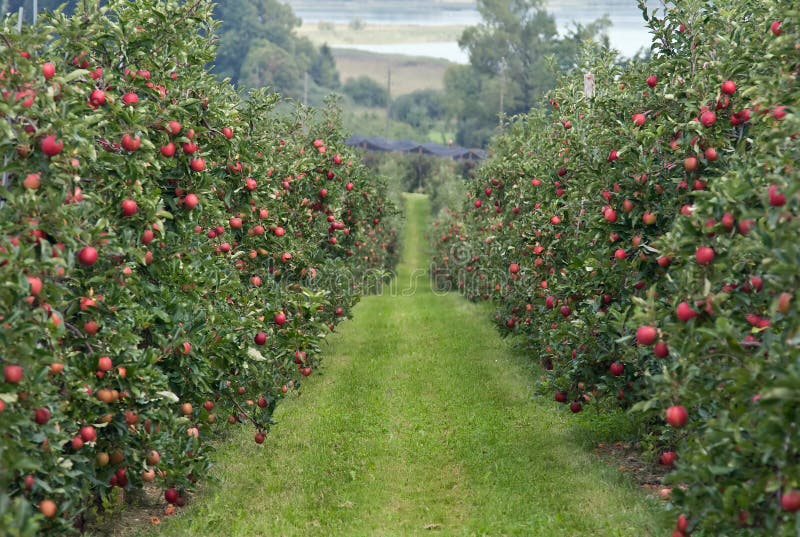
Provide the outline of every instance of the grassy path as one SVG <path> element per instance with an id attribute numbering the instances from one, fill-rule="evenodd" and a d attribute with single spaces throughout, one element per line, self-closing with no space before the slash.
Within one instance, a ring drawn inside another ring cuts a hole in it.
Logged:
<path id="1" fill-rule="evenodd" d="M 567 415 L 552 410 L 555 403 L 532 398 L 533 376 L 509 354 L 482 311 L 457 295 L 436 296 L 427 287 L 424 225 L 429 208 L 425 197 L 409 196 L 404 256 L 393 293 L 365 298 L 356 309 L 354 320 L 345 324 L 334 338 L 321 374 L 312 376 L 301 397 L 282 404 L 276 416 L 279 422 L 262 448 L 253 443 L 251 430 L 238 436 L 219 453 L 216 474 L 221 482 L 200 496 L 181 516 L 171 518 L 158 528 L 161 535 L 235 536 L 389 536 L 433 535 L 462 536 L 643 536 L 669 534 L 657 506 L 569 438 Z M 403 289 L 416 278 L 416 290 Z"/>

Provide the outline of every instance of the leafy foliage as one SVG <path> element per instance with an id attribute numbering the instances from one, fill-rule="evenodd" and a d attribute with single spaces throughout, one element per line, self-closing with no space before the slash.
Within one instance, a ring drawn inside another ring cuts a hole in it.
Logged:
<path id="1" fill-rule="evenodd" d="M 342 92 L 353 100 L 357 104 L 373 107 L 381 107 L 386 106 L 389 97 L 387 89 L 382 85 L 366 75 L 362 75 L 357 78 L 347 80 L 342 86 Z"/>
<path id="2" fill-rule="evenodd" d="M 445 98 L 442 92 L 434 90 L 418 90 L 411 93 L 397 97 L 392 104 L 392 109 L 393 117 L 400 121 L 407 123 L 416 128 L 429 129 L 433 126 L 434 122 L 441 120 L 445 118 L 446 110 Z"/>
<path id="3" fill-rule="evenodd" d="M 58 13 L 21 33 L 4 26 L 0 42 L 0 172 L 0 366 L 0 523 L 7 533 L 18 535 L 66 535 L 81 527 L 88 505 L 103 505 L 115 489 L 135 490 L 152 479 L 166 489 L 166 500 L 179 504 L 208 468 L 211 442 L 230 423 L 251 423 L 257 440 L 271 428 L 274 406 L 318 366 L 323 336 L 346 318 L 359 296 L 378 284 L 394 258 L 393 206 L 385 200 L 384 182 L 367 171 L 344 145 L 337 108 L 276 110 L 280 97 L 257 90 L 243 100 L 232 86 L 219 83 L 205 67 L 214 56 L 212 6 L 208 1 L 114 0 L 101 7 L 79 8 L 74 17 Z"/>
<path id="4" fill-rule="evenodd" d="M 654 34 L 651 62 L 621 66 L 609 52 L 587 50 L 579 67 L 562 77 L 550 96 L 551 111 L 535 110 L 513 123 L 508 134 L 493 140 L 492 154 L 469 189 L 467 204 L 439 223 L 434 237 L 438 252 L 434 275 L 442 286 L 456 287 L 475 300 L 494 300 L 499 330 L 520 339 L 547 373 L 546 391 L 578 413 L 587 404 L 601 409 L 613 402 L 640 414 L 647 426 L 641 439 L 665 465 L 676 455 L 669 506 L 688 517 L 678 521 L 675 535 L 796 535 L 800 465 L 797 388 L 800 384 L 800 317 L 797 312 L 800 253 L 797 243 L 800 179 L 798 168 L 798 8 L 771 0 L 718 3 L 692 0 L 658 12 L 643 11 Z"/>

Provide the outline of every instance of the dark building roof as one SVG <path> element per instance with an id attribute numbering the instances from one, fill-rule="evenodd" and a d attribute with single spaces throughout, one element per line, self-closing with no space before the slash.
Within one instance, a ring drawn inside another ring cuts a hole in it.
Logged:
<path id="1" fill-rule="evenodd" d="M 430 142 L 422 143 L 406 140 L 391 140 L 378 136 L 369 137 L 353 135 L 344 142 L 348 145 L 372 151 L 399 152 L 416 153 L 460 160 L 482 160 L 487 153 L 480 149 L 468 149 L 463 147 L 438 144 Z"/>

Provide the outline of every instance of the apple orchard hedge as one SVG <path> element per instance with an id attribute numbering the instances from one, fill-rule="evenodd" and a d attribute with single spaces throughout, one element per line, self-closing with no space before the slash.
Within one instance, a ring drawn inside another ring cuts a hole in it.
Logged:
<path id="1" fill-rule="evenodd" d="M 231 86 L 216 81 L 204 67 L 213 60 L 211 2 L 119 1 L 68 17 L 57 14 L 19 34 L 12 25 L 4 27 L 0 39 L 0 149 L 3 173 L 0 194 L 0 483 L 0 526 L 4 535 L 65 535 L 80 527 L 87 505 L 102 505 L 115 486 L 132 490 L 154 480 L 165 489 L 166 502 L 183 504 L 185 490 L 208 471 L 210 441 L 225 423 L 249 422 L 254 428 L 255 442 L 263 443 L 275 404 L 318 365 L 321 339 L 346 317 L 359 296 L 377 282 L 394 257 L 393 207 L 386 202 L 383 182 L 371 176 L 345 146 L 335 109 L 276 111 L 278 96 L 256 91 L 243 100 Z"/>
<path id="2" fill-rule="evenodd" d="M 546 111 L 534 111 L 513 123 L 508 133 L 495 140 L 492 152 L 470 187 L 468 205 L 438 222 L 434 231 L 437 253 L 434 276 L 442 286 L 456 286 L 474 300 L 493 300 L 497 307 L 495 320 L 503 333 L 517 335 L 546 370 L 551 395 L 577 413 L 589 405 L 601 410 L 618 405 L 640 413 L 646 426 L 641 439 L 660 463 L 673 467 L 669 504 L 680 515 L 673 535 L 796 535 L 800 530 L 800 322 L 797 308 L 800 279 L 800 117 L 800 12 L 796 3 L 761 0 L 717 3 L 688 0 L 661 12 L 644 12 L 654 36 L 652 60 L 620 67 L 609 52 L 587 52 L 578 70 L 562 77 Z"/>

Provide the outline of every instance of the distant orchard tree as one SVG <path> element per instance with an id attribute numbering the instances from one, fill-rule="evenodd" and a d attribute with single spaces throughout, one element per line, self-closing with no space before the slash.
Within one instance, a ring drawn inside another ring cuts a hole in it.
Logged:
<path id="1" fill-rule="evenodd" d="M 296 38 L 293 34 L 294 29 L 300 26 L 301 20 L 295 15 L 290 6 L 276 0 L 218 0 L 214 10 L 215 17 L 222 22 L 217 31 L 220 37 L 214 71 L 222 77 L 227 77 L 238 85 L 243 65 L 255 44 L 265 40 L 285 50 L 291 50 L 292 43 Z"/>
<path id="2" fill-rule="evenodd" d="M 301 87 L 303 73 L 289 53 L 276 45 L 266 40 L 258 40 L 250 46 L 248 54 L 244 59 L 240 73 L 240 83 L 249 87 L 267 87 L 291 97 L 300 97 L 297 93 L 291 90 Z"/>
<path id="3" fill-rule="evenodd" d="M 513 115 L 526 113 L 538 104 L 544 93 L 554 86 L 555 78 L 548 66 L 548 58 L 553 58 L 558 67 L 565 69 L 574 65 L 584 41 L 602 39 L 607 43 L 606 31 L 611 22 L 605 17 L 585 26 L 575 24 L 564 36 L 559 35 L 554 16 L 547 12 L 543 0 L 478 0 L 478 10 L 482 18 L 481 24 L 465 29 L 458 44 L 469 53 L 469 67 L 452 67 L 445 81 L 448 94 L 461 106 L 457 113 L 460 123 L 458 138 L 459 144 L 470 145 L 464 137 L 475 138 L 476 129 L 482 133 L 490 132 L 498 123 L 498 114 Z"/>
<path id="4" fill-rule="evenodd" d="M 310 75 L 315 82 L 319 85 L 327 88 L 336 89 L 340 88 L 340 83 L 339 74 L 337 70 L 335 61 L 330 48 L 327 44 L 323 44 L 320 48 L 318 53 L 312 62 L 310 70 Z"/>
<path id="5" fill-rule="evenodd" d="M 343 93 L 352 98 L 355 103 L 365 106 L 378 107 L 386 106 L 388 99 L 388 91 L 384 86 L 367 76 L 363 75 L 354 79 L 348 79 L 342 87 Z"/>
<path id="6" fill-rule="evenodd" d="M 411 93 L 397 97 L 392 104 L 392 114 L 395 119 L 405 122 L 417 128 L 429 128 L 435 120 L 443 119 L 446 115 L 446 108 L 444 95 L 441 91 L 429 89 L 417 90 Z"/>

